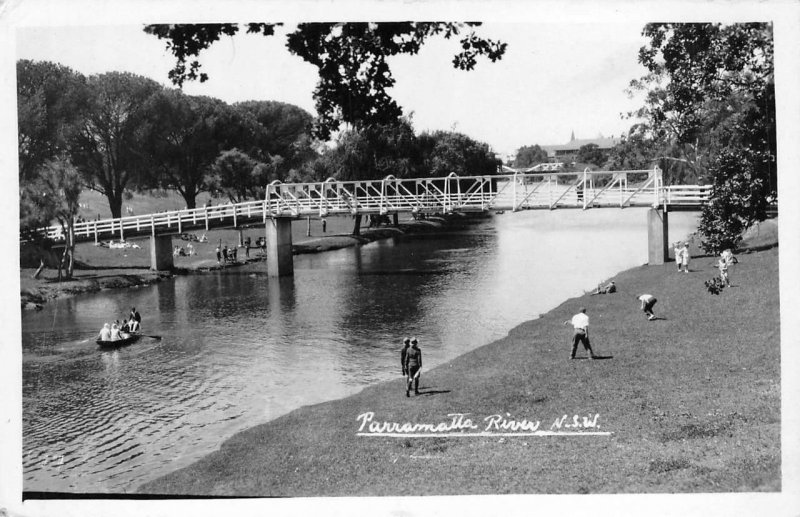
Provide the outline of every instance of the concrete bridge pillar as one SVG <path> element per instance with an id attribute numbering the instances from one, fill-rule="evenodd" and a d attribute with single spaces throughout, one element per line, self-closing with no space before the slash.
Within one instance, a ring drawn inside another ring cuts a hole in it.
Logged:
<path id="1" fill-rule="evenodd" d="M 173 257 L 172 240 L 171 235 L 151 235 L 150 240 L 150 244 L 151 270 L 171 270 L 174 266 Z"/>
<path id="2" fill-rule="evenodd" d="M 648 265 L 660 265 L 665 263 L 668 259 L 668 212 L 659 208 L 650 208 L 647 213 L 648 227 Z"/>
<path id="3" fill-rule="evenodd" d="M 273 277 L 289 276 L 293 275 L 292 234 L 291 231 L 291 218 L 283 218 L 278 217 L 267 220 L 266 225 L 267 253 L 267 264 L 268 276 Z"/>

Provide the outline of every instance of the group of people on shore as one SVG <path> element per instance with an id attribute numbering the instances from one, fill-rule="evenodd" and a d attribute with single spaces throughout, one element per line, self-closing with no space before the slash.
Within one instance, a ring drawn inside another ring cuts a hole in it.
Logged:
<path id="1" fill-rule="evenodd" d="M 98 339 L 102 341 L 116 341 L 129 338 L 130 334 L 139 332 L 141 329 L 141 314 L 132 306 L 128 319 L 123 319 L 122 323 L 118 320 L 112 323 L 105 323 L 99 332 Z"/>
<path id="2" fill-rule="evenodd" d="M 572 324 L 574 329 L 570 359 L 575 359 L 578 345 L 582 343 L 591 360 L 597 358 L 592 349 L 589 338 L 589 318 L 584 307 L 581 307 L 578 313 L 573 316 L 571 320 L 565 321 L 563 325 Z M 730 249 L 725 249 L 717 263 L 721 281 L 727 286 L 731 286 L 728 270 L 729 266 L 739 262 Z M 653 308 L 657 302 L 657 298 L 648 292 L 634 295 L 640 303 L 640 308 L 649 321 L 656 320 Z M 675 244 L 675 258 L 678 271 L 688 272 L 689 257 L 688 242 Z M 612 281 L 605 285 L 600 285 L 589 295 L 610 294 L 617 291 L 616 284 Z"/>

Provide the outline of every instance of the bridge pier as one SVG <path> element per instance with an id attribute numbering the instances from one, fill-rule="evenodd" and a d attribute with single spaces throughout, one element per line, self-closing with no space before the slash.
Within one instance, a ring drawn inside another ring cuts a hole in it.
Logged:
<path id="1" fill-rule="evenodd" d="M 150 246 L 151 270 L 171 270 L 174 266 L 173 258 L 172 239 L 170 235 L 158 235 L 154 234 L 150 236 Z"/>
<path id="2" fill-rule="evenodd" d="M 291 218 L 276 217 L 267 220 L 266 225 L 267 253 L 267 268 L 268 276 L 273 277 L 289 276 L 293 275 L 293 260 L 292 247 Z"/>
<path id="3" fill-rule="evenodd" d="M 668 259 L 668 212 L 659 208 L 650 208 L 647 213 L 648 227 L 648 265 L 660 265 L 665 263 Z"/>

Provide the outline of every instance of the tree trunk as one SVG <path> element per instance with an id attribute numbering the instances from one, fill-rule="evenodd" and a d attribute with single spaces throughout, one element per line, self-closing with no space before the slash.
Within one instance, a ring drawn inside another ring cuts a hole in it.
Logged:
<path id="1" fill-rule="evenodd" d="M 362 218 L 362 215 L 359 214 L 354 216 L 354 226 L 353 230 L 352 235 L 357 236 L 361 235 L 360 234 L 360 230 Z"/>
<path id="2" fill-rule="evenodd" d="M 393 225 L 396 227 L 400 226 L 399 225 L 399 214 L 395 212 L 393 215 Z"/>
<path id="3" fill-rule="evenodd" d="M 112 218 L 122 218 L 122 198 L 121 193 L 111 192 L 107 192 L 106 196 L 109 202 L 109 206 L 111 211 Z"/>
<path id="4" fill-rule="evenodd" d="M 62 273 L 64 265 L 68 251 L 68 246 L 65 246 L 64 251 L 62 254 L 61 258 L 58 263 L 58 270 L 57 281 L 60 283 L 62 280 Z"/>
<path id="5" fill-rule="evenodd" d="M 38 279 L 38 278 L 45 267 L 45 262 L 44 258 L 40 258 L 40 265 L 32 277 L 34 279 Z"/>
<path id="6" fill-rule="evenodd" d="M 74 250 L 75 246 L 74 237 L 74 223 L 72 220 L 68 225 L 68 238 L 67 247 L 64 252 L 68 252 L 68 259 L 66 275 L 66 280 L 71 280 L 73 276 L 74 266 Z"/>

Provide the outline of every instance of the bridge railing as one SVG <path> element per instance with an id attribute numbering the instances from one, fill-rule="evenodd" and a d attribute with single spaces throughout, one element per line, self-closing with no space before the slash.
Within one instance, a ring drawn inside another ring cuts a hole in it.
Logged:
<path id="1" fill-rule="evenodd" d="M 236 226 L 275 217 L 318 217 L 347 214 L 383 214 L 401 212 L 424 213 L 444 213 L 456 211 L 519 210 L 539 208 L 553 209 L 565 207 L 584 208 L 611 206 L 659 206 L 665 204 L 701 204 L 707 201 L 711 186 L 664 186 L 661 172 L 658 168 L 647 170 L 562 172 L 543 172 L 461 177 L 454 174 L 444 178 L 399 179 L 390 176 L 381 180 L 343 181 L 330 180 L 311 183 L 273 183 L 267 186 L 265 199 L 111 219 L 78 222 L 74 227 L 76 238 L 82 240 L 118 238 L 123 241 L 126 236 L 169 232 L 182 233 L 185 228 Z M 60 226 L 53 226 L 43 230 L 53 240 L 64 240 Z"/>

